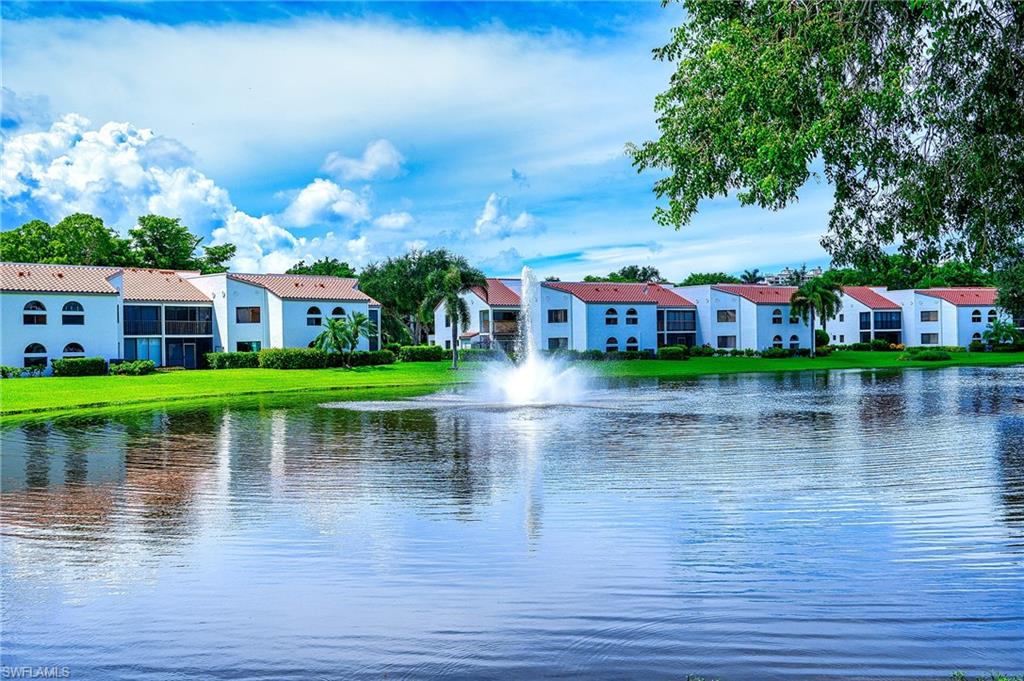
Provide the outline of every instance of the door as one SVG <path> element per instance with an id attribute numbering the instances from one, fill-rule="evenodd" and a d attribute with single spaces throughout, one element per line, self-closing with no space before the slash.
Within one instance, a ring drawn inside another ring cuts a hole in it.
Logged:
<path id="1" fill-rule="evenodd" d="M 194 369 L 197 367 L 196 358 L 196 343 L 183 343 L 183 361 L 185 368 L 190 369 Z"/>

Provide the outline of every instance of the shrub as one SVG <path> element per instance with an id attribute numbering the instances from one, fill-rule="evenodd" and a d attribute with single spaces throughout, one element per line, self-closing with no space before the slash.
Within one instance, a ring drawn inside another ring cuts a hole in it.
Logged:
<path id="1" fill-rule="evenodd" d="M 1024 345 L 1020 344 L 1005 343 L 994 345 L 990 348 L 992 352 L 1020 352 L 1024 351 Z"/>
<path id="2" fill-rule="evenodd" d="M 913 354 L 929 350 L 937 350 L 952 353 L 960 353 L 966 351 L 964 347 L 958 346 L 906 346 L 905 352 Z"/>
<path id="3" fill-rule="evenodd" d="M 395 354 L 391 351 L 387 349 L 373 351 L 357 351 L 350 354 L 349 361 L 349 366 L 375 366 L 386 365 L 395 363 L 396 359 Z"/>
<path id="4" fill-rule="evenodd" d="M 634 360 L 651 359 L 655 358 L 652 350 L 627 350 L 623 351 L 611 352 L 606 354 L 607 359 L 611 360 L 630 361 Z"/>
<path id="5" fill-rule="evenodd" d="M 701 346 L 694 346 L 690 348 L 689 353 L 691 357 L 710 357 L 715 354 L 715 350 L 709 345 L 706 344 Z"/>
<path id="6" fill-rule="evenodd" d="M 400 352 L 399 361 L 407 362 L 443 361 L 451 357 L 451 351 L 444 348 L 438 345 L 420 345 L 418 346 L 403 346 Z"/>
<path id="7" fill-rule="evenodd" d="M 382 348 L 393 353 L 397 358 L 399 355 L 401 350 L 402 344 L 395 342 L 385 343 Z"/>
<path id="8" fill-rule="evenodd" d="M 656 358 L 666 360 L 687 360 L 689 355 L 686 346 L 668 346 L 659 348 Z"/>
<path id="9" fill-rule="evenodd" d="M 106 375 L 107 373 L 107 361 L 101 357 L 84 357 L 82 358 L 71 358 L 55 359 L 51 362 L 54 376 L 68 377 Z"/>
<path id="10" fill-rule="evenodd" d="M 330 361 L 327 353 L 321 350 L 306 348 L 271 348 L 258 351 L 259 368 L 282 369 L 286 370 L 324 368 L 328 366 Z"/>
<path id="11" fill-rule="evenodd" d="M 815 329 L 815 341 L 816 347 L 822 347 L 828 345 L 830 338 L 828 332 L 822 329 Z"/>
<path id="12" fill-rule="evenodd" d="M 890 342 L 883 339 L 873 339 L 870 343 L 870 349 L 873 351 L 890 351 Z"/>
<path id="13" fill-rule="evenodd" d="M 826 345 L 818 348 L 816 348 L 816 356 L 821 357 L 827 357 L 833 352 L 834 348 L 831 346 Z"/>
<path id="14" fill-rule="evenodd" d="M 984 343 L 979 340 L 973 340 L 969 345 L 969 352 L 984 352 L 986 348 Z"/>
<path id="15" fill-rule="evenodd" d="M 212 352 L 204 354 L 206 361 L 210 369 L 259 368 L 259 356 L 258 352 Z"/>
<path id="16" fill-rule="evenodd" d="M 751 348 L 747 348 L 743 350 L 743 355 L 746 357 L 756 357 L 760 355 L 755 349 Z"/>
<path id="17" fill-rule="evenodd" d="M 606 357 L 603 351 L 595 349 L 580 351 L 577 356 L 580 361 L 603 361 Z"/>
<path id="18" fill-rule="evenodd" d="M 774 347 L 769 347 L 761 351 L 761 357 L 768 359 L 777 359 L 788 358 L 792 356 L 792 351 L 786 348 Z"/>
<path id="19" fill-rule="evenodd" d="M 156 364 L 151 360 L 137 360 L 133 361 L 124 361 L 117 363 L 111 363 L 109 372 L 113 375 L 122 375 L 137 376 L 151 374 L 156 371 Z"/>
<path id="20" fill-rule="evenodd" d="M 810 356 L 810 348 L 798 348 L 794 350 L 790 350 L 791 356 L 808 357 Z"/>
<path id="21" fill-rule="evenodd" d="M 850 350 L 857 351 L 868 351 L 872 349 L 871 343 L 865 342 L 853 342 L 849 347 Z"/>
<path id="22" fill-rule="evenodd" d="M 44 366 L 23 367 L 9 366 L 0 366 L 0 378 L 10 378 L 37 377 L 41 376 L 46 367 Z"/>
<path id="23" fill-rule="evenodd" d="M 460 361 L 504 361 L 506 358 L 505 354 L 498 348 L 472 348 L 468 349 L 460 349 L 459 356 Z M 560 356 L 562 353 L 553 353 Z"/>
<path id="24" fill-rule="evenodd" d="M 948 361 L 952 359 L 951 354 L 945 350 L 937 349 L 925 349 L 912 353 L 905 354 L 901 359 L 905 360 L 922 361 Z"/>

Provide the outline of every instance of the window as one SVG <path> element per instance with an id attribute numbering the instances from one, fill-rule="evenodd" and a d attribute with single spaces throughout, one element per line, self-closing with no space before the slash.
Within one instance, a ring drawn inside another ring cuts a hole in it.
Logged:
<path id="1" fill-rule="evenodd" d="M 322 322 L 321 311 L 318 307 L 312 306 L 307 309 L 306 316 L 306 326 L 321 326 Z"/>
<path id="2" fill-rule="evenodd" d="M 605 315 L 605 324 L 614 326 L 618 324 L 618 314 L 616 308 L 607 308 Z"/>
<path id="3" fill-rule="evenodd" d="M 161 366 L 161 338 L 125 338 L 125 344 L 124 359 L 129 360 L 139 360 L 148 359 L 153 361 L 156 365 Z"/>
<path id="4" fill-rule="evenodd" d="M 978 309 L 974 309 L 971 314 L 971 323 L 982 323 L 982 312 Z"/>
<path id="5" fill-rule="evenodd" d="M 124 333 L 129 336 L 136 335 L 141 335 L 145 336 L 161 334 L 161 308 L 157 306 L 146 306 L 126 305 L 124 309 Z"/>
<path id="6" fill-rule="evenodd" d="M 568 348 L 568 337 L 554 337 L 548 339 L 548 350 L 559 350 Z"/>
<path id="7" fill-rule="evenodd" d="M 845 336 L 842 334 L 840 334 L 839 338 L 839 342 L 841 343 L 845 343 Z"/>
<path id="8" fill-rule="evenodd" d="M 997 311 L 994 309 L 990 309 L 987 315 L 987 320 L 989 324 L 991 324 L 997 321 Z"/>
<path id="9" fill-rule="evenodd" d="M 26 325 L 46 325 L 46 308 L 40 301 L 30 301 L 24 305 L 23 323 Z"/>
<path id="10" fill-rule="evenodd" d="M 773 339 L 772 346 L 776 348 L 783 348 L 783 340 L 780 335 L 776 335 Z"/>
<path id="11" fill-rule="evenodd" d="M 736 349 L 736 336 L 732 335 L 726 336 L 717 336 L 717 347 L 720 349 Z"/>
<path id="12" fill-rule="evenodd" d="M 618 352 L 618 342 L 616 338 L 611 337 L 606 340 L 606 352 Z"/>
<path id="13" fill-rule="evenodd" d="M 82 345 L 78 343 L 72 342 L 64 346 L 63 351 L 64 356 L 84 356 L 84 349 Z"/>
<path id="14" fill-rule="evenodd" d="M 920 322 L 938 322 L 938 310 L 922 310 L 920 313 Z"/>
<path id="15" fill-rule="evenodd" d="M 982 338 L 981 334 L 977 332 L 975 332 L 972 336 L 972 342 L 980 342 Z"/>
<path id="16" fill-rule="evenodd" d="M 640 348 L 637 339 L 634 337 L 629 337 L 626 342 L 625 350 L 630 351 L 636 351 Z"/>
<path id="17" fill-rule="evenodd" d="M 901 328 L 901 311 L 881 311 L 874 313 L 874 326 L 875 330 L 895 330 Z"/>
<path id="18" fill-rule="evenodd" d="M 939 337 L 937 333 L 922 333 L 921 336 L 921 345 L 937 345 L 939 341 Z"/>
<path id="19" fill-rule="evenodd" d="M 196 306 L 166 306 L 164 310 L 165 320 L 164 319 L 165 335 L 212 335 L 212 307 Z"/>
<path id="20" fill-rule="evenodd" d="M 664 313 L 664 329 L 659 328 L 659 331 L 664 330 L 669 332 L 684 331 L 695 331 L 696 327 L 696 312 L 692 310 L 666 310 Z M 659 311 L 660 318 L 662 311 Z"/>
<path id="21" fill-rule="evenodd" d="M 257 352 L 261 350 L 261 341 L 238 341 L 236 344 L 236 351 L 241 352 Z"/>
<path id="22" fill-rule="evenodd" d="M 84 325 L 84 309 L 82 305 L 75 301 L 70 301 L 63 306 L 62 325 Z"/>
<path id="23" fill-rule="evenodd" d="M 800 320 L 799 316 L 794 315 L 791 313 L 789 317 L 789 323 L 792 324 L 796 324 L 800 323 L 801 320 Z"/>
<path id="24" fill-rule="evenodd" d="M 799 348 L 799 337 L 796 335 L 791 335 L 789 342 L 789 349 L 794 350 Z"/>
<path id="25" fill-rule="evenodd" d="M 736 322 L 736 309 L 729 309 L 727 310 L 718 310 L 716 314 L 717 322 L 722 323 L 732 323 Z"/>
<path id="26" fill-rule="evenodd" d="M 783 315 L 781 309 L 775 308 L 772 313 L 772 324 L 782 325 L 783 321 Z"/>
<path id="27" fill-rule="evenodd" d="M 447 329 L 451 327 L 451 316 L 446 314 L 444 320 L 444 325 Z"/>
<path id="28" fill-rule="evenodd" d="M 236 307 L 236 322 L 242 324 L 257 324 L 261 322 L 261 309 L 257 306 L 252 306 L 248 307 Z"/>
<path id="29" fill-rule="evenodd" d="M 333 308 L 331 315 L 332 318 L 336 319 L 345 317 L 346 313 L 343 307 L 338 306 Z"/>
<path id="30" fill-rule="evenodd" d="M 859 326 L 860 330 L 867 330 L 871 328 L 871 312 L 860 312 L 859 315 Z"/>
<path id="31" fill-rule="evenodd" d="M 838 316 L 838 321 L 840 322 L 844 322 L 844 314 L 842 313 L 841 312 Z"/>
<path id="32" fill-rule="evenodd" d="M 638 325 L 638 311 L 634 308 L 628 308 L 625 314 L 625 321 L 626 325 Z"/>
<path id="33" fill-rule="evenodd" d="M 24 360 L 23 365 L 25 368 L 39 366 L 43 367 L 47 366 L 46 348 L 42 345 L 38 343 L 31 343 L 24 349 Z"/>
<path id="34" fill-rule="evenodd" d="M 548 323 L 566 323 L 568 320 L 568 309 L 549 309 L 547 316 Z"/>
<path id="35" fill-rule="evenodd" d="M 860 334 L 860 342 L 864 343 L 868 343 L 872 340 L 870 331 L 861 331 Z"/>
<path id="36" fill-rule="evenodd" d="M 445 340 L 445 349 L 447 350 L 451 350 L 451 341 L 449 340 Z"/>

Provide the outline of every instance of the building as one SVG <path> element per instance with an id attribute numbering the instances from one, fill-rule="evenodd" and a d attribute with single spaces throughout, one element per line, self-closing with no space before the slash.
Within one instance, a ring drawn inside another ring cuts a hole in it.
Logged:
<path id="1" fill-rule="evenodd" d="M 789 286 L 793 284 L 793 280 L 796 275 L 800 274 L 799 271 L 787 267 L 775 274 L 766 275 L 762 278 L 761 283 L 771 286 Z M 800 284 L 804 283 L 823 274 L 823 269 L 818 266 L 804 272 L 800 277 Z"/>
<path id="2" fill-rule="evenodd" d="M 981 341 L 985 331 L 991 323 L 998 320 L 1012 322 L 1012 317 L 996 307 L 997 289 L 986 287 L 961 287 L 887 291 L 886 296 L 897 302 L 902 309 L 906 327 L 905 343 L 909 345 L 967 346 L 974 341 Z"/>
<path id="3" fill-rule="evenodd" d="M 696 303 L 697 315 L 696 343 L 720 349 L 742 349 L 761 350 L 771 347 L 796 349 L 810 347 L 812 335 L 809 325 L 799 318 L 792 315 L 789 301 L 797 287 L 736 284 L 679 286 L 672 289 Z"/>
<path id="4" fill-rule="evenodd" d="M 840 295 L 841 307 L 836 316 L 830 319 L 817 321 L 816 326 L 824 329 L 830 334 L 830 343 L 842 345 L 857 342 L 867 342 L 878 339 L 897 344 L 904 342 L 902 309 L 899 303 L 887 296 L 885 287 L 849 286 L 843 289 Z"/>
<path id="5" fill-rule="evenodd" d="M 488 278 L 486 287 L 474 287 L 471 292 L 462 296 L 469 309 L 469 324 L 467 328 L 458 330 L 458 342 L 461 347 L 468 348 L 477 347 L 484 348 L 499 347 L 508 353 L 513 350 L 517 336 L 520 307 L 519 291 L 521 286 L 520 280 L 508 278 Z M 451 349 L 451 320 L 444 310 L 443 305 L 438 304 L 434 312 L 435 344 Z"/>
<path id="6" fill-rule="evenodd" d="M 266 347 L 307 347 L 320 332 L 324 319 L 362 312 L 379 328 L 380 305 L 358 289 L 355 279 L 299 275 L 201 274 L 189 271 L 37 264 L 0 263 L 0 364 L 15 366 L 48 366 L 53 358 L 97 356 L 110 360 L 151 359 L 159 366 L 202 367 L 206 352 L 224 350 L 256 350 Z M 376 349 L 380 345 L 378 336 L 360 341 L 360 349 Z"/>

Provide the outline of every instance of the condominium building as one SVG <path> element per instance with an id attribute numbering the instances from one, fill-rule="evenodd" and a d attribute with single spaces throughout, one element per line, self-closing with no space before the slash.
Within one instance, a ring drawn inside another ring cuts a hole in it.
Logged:
<path id="1" fill-rule="evenodd" d="M 675 287 L 673 290 L 695 303 L 697 312 L 697 324 L 696 343 L 720 349 L 741 349 L 762 350 L 769 347 L 790 348 L 809 348 L 812 336 L 809 325 L 791 312 L 790 299 L 797 288 L 784 286 L 729 284 Z"/>

